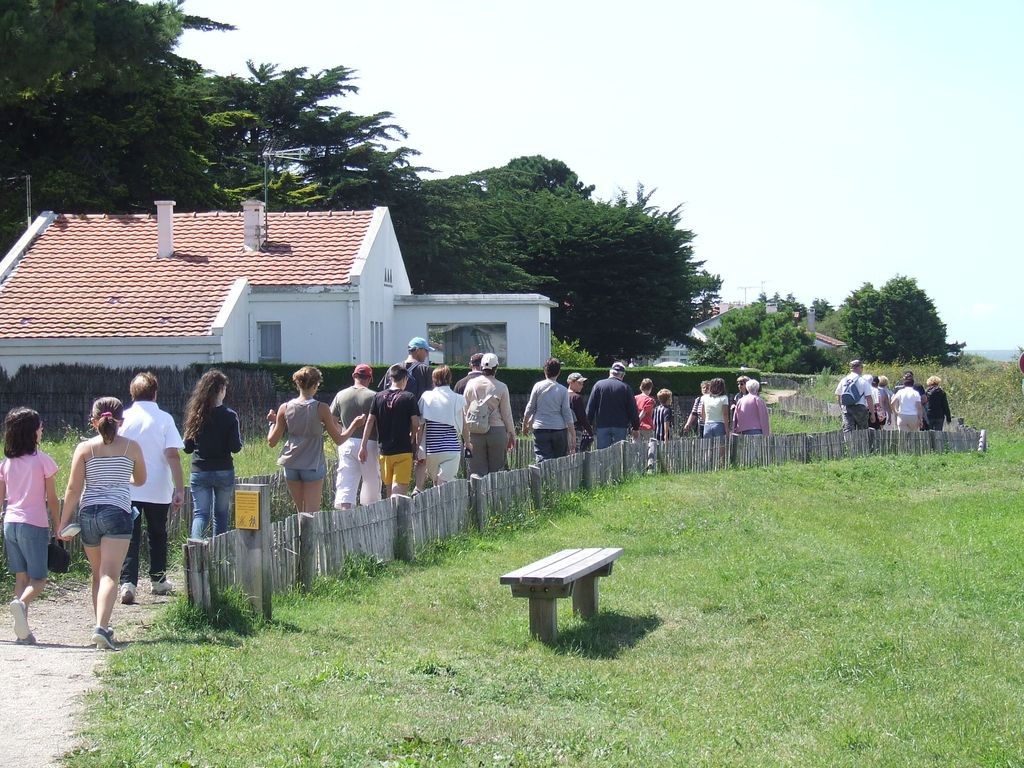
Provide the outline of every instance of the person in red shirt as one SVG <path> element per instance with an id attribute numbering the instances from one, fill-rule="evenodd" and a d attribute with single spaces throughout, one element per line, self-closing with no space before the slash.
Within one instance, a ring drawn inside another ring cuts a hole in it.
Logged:
<path id="1" fill-rule="evenodd" d="M 646 441 L 654 435 L 653 413 L 656 403 L 651 394 L 653 387 L 652 379 L 644 378 L 640 384 L 641 393 L 635 396 L 635 399 L 640 419 L 640 439 Z"/>

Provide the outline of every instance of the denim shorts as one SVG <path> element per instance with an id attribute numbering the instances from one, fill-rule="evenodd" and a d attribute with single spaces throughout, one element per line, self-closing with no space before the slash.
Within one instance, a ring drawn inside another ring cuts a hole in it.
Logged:
<path id="1" fill-rule="evenodd" d="M 313 469 L 297 469 L 285 467 L 284 470 L 286 480 L 294 482 L 314 482 L 319 480 L 323 480 L 326 476 L 326 464 L 322 464 L 319 468 Z"/>
<path id="2" fill-rule="evenodd" d="M 102 538 L 106 537 L 110 538 L 130 540 L 133 532 L 133 519 L 132 514 L 116 506 L 107 504 L 98 504 L 85 507 L 80 510 L 78 516 L 78 521 L 81 526 L 81 534 L 83 546 L 92 547 L 99 546 Z"/>
<path id="3" fill-rule="evenodd" d="M 5 522 L 3 528 L 5 549 L 10 573 L 27 573 L 30 579 L 37 580 L 46 579 L 48 574 L 47 551 L 49 540 L 49 528 L 36 526 L 27 523 L 13 522 Z"/>

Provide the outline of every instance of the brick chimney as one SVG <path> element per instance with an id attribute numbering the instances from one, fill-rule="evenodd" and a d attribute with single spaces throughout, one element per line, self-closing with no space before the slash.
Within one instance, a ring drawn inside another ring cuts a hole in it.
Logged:
<path id="1" fill-rule="evenodd" d="M 256 251 L 260 250 L 265 240 L 265 207 L 263 202 L 252 199 L 243 202 L 244 244 L 245 250 Z"/>
<path id="2" fill-rule="evenodd" d="M 173 235 L 173 209 L 176 201 L 168 200 L 159 200 L 155 202 L 157 210 L 158 240 L 158 257 L 165 258 L 172 256 L 174 252 Z"/>

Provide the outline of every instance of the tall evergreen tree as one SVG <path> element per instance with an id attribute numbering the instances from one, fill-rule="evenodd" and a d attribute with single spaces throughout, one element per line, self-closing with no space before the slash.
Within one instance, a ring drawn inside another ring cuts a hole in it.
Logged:
<path id="1" fill-rule="evenodd" d="M 839 311 L 846 331 L 846 339 L 852 352 L 865 359 L 889 362 L 923 359 L 944 359 L 947 353 L 946 326 L 940 319 L 935 305 L 913 278 L 898 276 L 890 280 L 879 289 L 875 289 L 871 283 L 866 283 L 847 298 Z"/>

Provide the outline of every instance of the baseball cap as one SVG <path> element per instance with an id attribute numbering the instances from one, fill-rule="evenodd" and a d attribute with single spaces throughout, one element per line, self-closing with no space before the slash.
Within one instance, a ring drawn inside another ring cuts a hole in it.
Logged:
<path id="1" fill-rule="evenodd" d="M 862 361 L 858 359 L 853 359 L 855 360 L 850 361 L 850 368 L 853 368 L 862 366 Z"/>
<path id="2" fill-rule="evenodd" d="M 429 351 L 435 351 L 435 349 L 428 344 L 427 340 L 421 337 L 413 337 L 408 344 L 408 349 L 423 349 Z"/>
<path id="3" fill-rule="evenodd" d="M 581 381 L 585 382 L 588 379 L 578 372 L 573 372 L 566 378 L 570 382 Z"/>
<path id="4" fill-rule="evenodd" d="M 499 364 L 498 356 L 493 353 L 485 353 L 481 360 L 481 366 L 483 369 L 492 370 L 497 368 Z"/>
<path id="5" fill-rule="evenodd" d="M 624 374 L 626 371 L 624 364 L 620 362 L 614 362 L 609 371 L 616 374 Z"/>
<path id="6" fill-rule="evenodd" d="M 354 371 L 354 375 L 360 377 L 373 378 L 373 370 L 369 365 L 365 364 L 360 364 L 355 367 Z"/>

